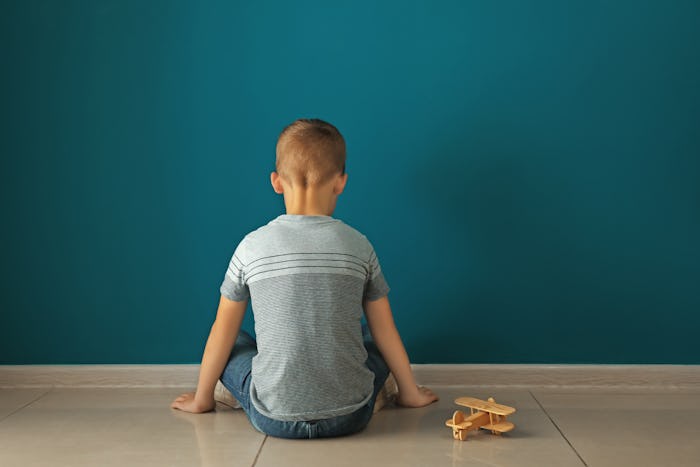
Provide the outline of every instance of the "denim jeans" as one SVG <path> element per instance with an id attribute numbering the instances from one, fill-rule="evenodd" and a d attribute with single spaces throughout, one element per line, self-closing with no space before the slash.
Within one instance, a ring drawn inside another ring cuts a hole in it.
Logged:
<path id="1" fill-rule="evenodd" d="M 269 418 L 257 411 L 250 399 L 250 391 L 252 359 L 257 353 L 257 343 L 245 330 L 240 332 L 232 350 L 231 355 L 220 379 L 222 383 L 235 397 L 240 403 L 251 423 L 258 431 L 274 437 L 287 438 L 313 438 L 342 436 L 352 434 L 363 430 L 371 419 L 377 395 L 383 386 L 389 374 L 389 370 L 385 362 L 371 336 L 367 327 L 363 325 L 362 329 L 364 342 L 368 355 L 366 362 L 367 367 L 374 373 L 374 388 L 372 396 L 367 404 L 354 412 L 349 414 L 326 419 L 307 421 L 282 421 Z"/>

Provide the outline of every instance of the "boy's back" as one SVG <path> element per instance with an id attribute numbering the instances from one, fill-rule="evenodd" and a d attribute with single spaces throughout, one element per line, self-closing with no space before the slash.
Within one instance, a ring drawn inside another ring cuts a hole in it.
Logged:
<path id="1" fill-rule="evenodd" d="M 260 413 L 278 420 L 307 420 L 328 418 L 351 413 L 367 403 L 373 391 L 373 374 L 365 364 L 367 353 L 364 347 L 360 322 L 363 312 L 363 300 L 375 300 L 387 294 L 388 289 L 372 246 L 365 236 L 339 220 L 324 215 L 296 215 L 284 214 L 246 236 L 236 249 L 220 289 L 221 293 L 230 300 L 241 301 L 251 298 L 259 354 L 253 359 L 251 391 L 251 401 Z"/>
<path id="2" fill-rule="evenodd" d="M 319 119 L 298 119 L 283 130 L 277 141 L 275 170 L 269 175 L 273 190 L 284 197 L 286 213 L 246 236 L 236 248 L 220 288 L 221 294 L 217 314 L 204 350 L 196 392 L 183 393 L 172 402 L 171 408 L 197 413 L 214 410 L 218 380 L 231 397 L 238 401 L 255 428 L 268 435 L 286 438 L 309 438 L 347 435 L 364 429 L 378 405 L 376 400 L 386 384 L 388 391 L 397 391 L 397 404 L 409 407 L 422 407 L 438 399 L 433 392 L 416 384 L 407 354 L 395 325 L 387 294 L 389 290 L 372 246 L 362 234 L 331 216 L 347 182 L 345 141 L 336 127 Z M 249 299 L 252 303 L 257 340 L 240 329 Z M 359 325 L 363 312 L 367 319 L 367 329 Z M 390 372 L 396 380 L 394 389 L 387 379 Z"/>

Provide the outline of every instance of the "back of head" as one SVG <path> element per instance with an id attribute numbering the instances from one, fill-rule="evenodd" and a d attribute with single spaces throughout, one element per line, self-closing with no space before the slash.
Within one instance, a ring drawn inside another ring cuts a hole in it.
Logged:
<path id="1" fill-rule="evenodd" d="M 283 129 L 279 137 L 276 148 L 276 170 L 280 176 L 293 184 L 305 187 L 321 185 L 337 174 L 344 174 L 346 154 L 344 139 L 336 127 L 320 119 L 298 119 Z"/>

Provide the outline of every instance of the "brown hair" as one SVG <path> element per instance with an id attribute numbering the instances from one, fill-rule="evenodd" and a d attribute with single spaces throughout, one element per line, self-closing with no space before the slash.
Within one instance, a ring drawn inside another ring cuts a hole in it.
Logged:
<path id="1" fill-rule="evenodd" d="M 334 174 L 345 174 L 346 147 L 344 139 L 336 127 L 320 119 L 298 119 L 284 128 L 279 137 L 276 148 L 276 171 L 284 178 L 295 184 L 303 186 L 317 186 L 329 180 Z"/>

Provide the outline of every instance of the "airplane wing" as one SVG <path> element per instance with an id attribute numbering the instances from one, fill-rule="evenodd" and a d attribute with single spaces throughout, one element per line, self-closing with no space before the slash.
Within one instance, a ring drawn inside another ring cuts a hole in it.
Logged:
<path id="1" fill-rule="evenodd" d="M 506 416 L 516 412 L 515 408 L 499 404 L 493 403 L 470 397 L 462 397 L 455 400 L 456 404 L 483 411 L 499 415 Z"/>
<path id="2" fill-rule="evenodd" d="M 501 433 L 505 433 L 510 431 L 514 429 L 514 424 L 510 422 L 504 421 L 506 422 L 502 422 L 491 424 L 484 425 L 480 428 L 488 430 L 493 430 Z"/>

